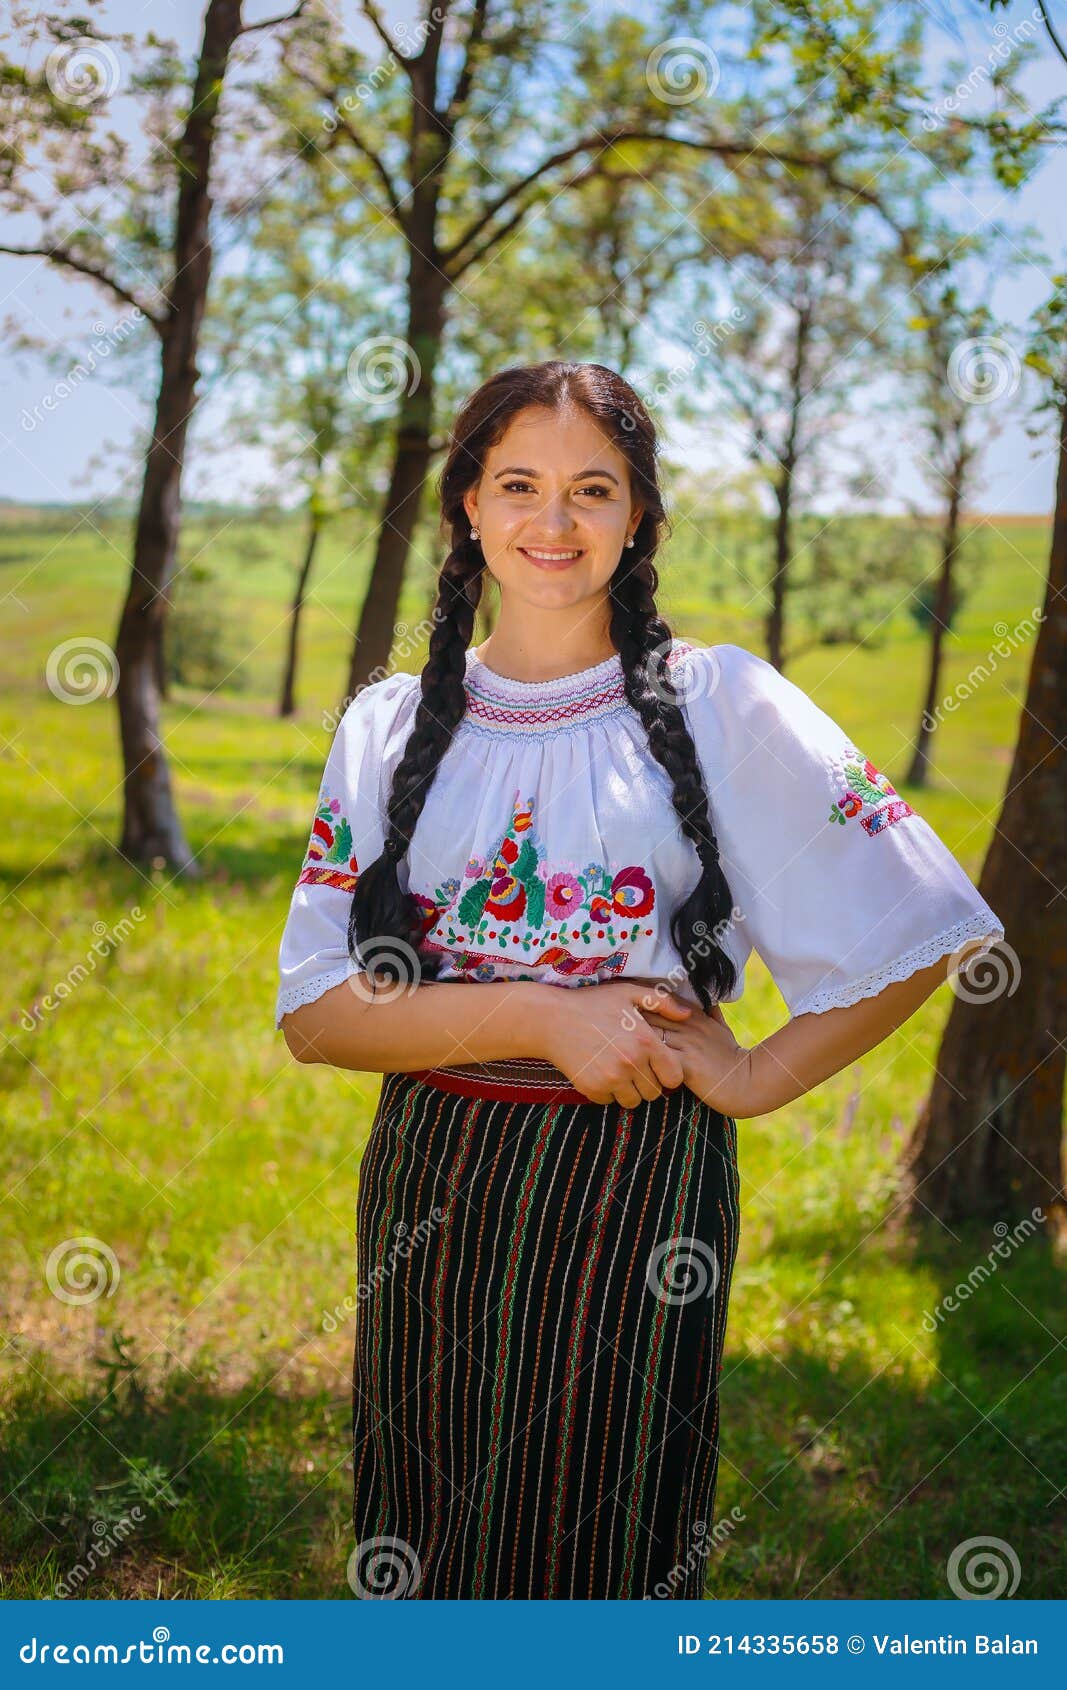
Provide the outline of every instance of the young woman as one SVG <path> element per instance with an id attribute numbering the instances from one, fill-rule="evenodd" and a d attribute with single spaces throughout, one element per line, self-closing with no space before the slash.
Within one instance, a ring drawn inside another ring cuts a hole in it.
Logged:
<path id="1" fill-rule="evenodd" d="M 830 717 L 764 660 L 733 644 L 700 649 L 674 637 L 657 610 L 655 556 L 665 527 L 653 425 L 635 390 L 607 367 L 555 362 L 501 371 L 469 398 L 456 421 L 439 493 L 450 539 L 422 673 L 393 673 L 360 691 L 338 725 L 281 945 L 277 1020 L 296 1059 L 383 1073 L 381 1096 L 362 1161 L 357 1216 L 358 1310 L 353 1379 L 354 1529 L 349 1579 L 358 1596 L 471 1599 L 700 1597 L 712 1533 L 719 1446 L 719 1378 L 738 1229 L 737 1121 L 781 1108 L 886 1038 L 975 947 L 986 951 L 1004 929 L 948 849 Z M 767 963 L 791 1017 L 753 1047 L 738 1044 L 717 1005 L 741 998 L 744 962 L 753 947 Z M 500 589 L 496 629 L 478 651 L 469 647 L 487 573 Z"/>

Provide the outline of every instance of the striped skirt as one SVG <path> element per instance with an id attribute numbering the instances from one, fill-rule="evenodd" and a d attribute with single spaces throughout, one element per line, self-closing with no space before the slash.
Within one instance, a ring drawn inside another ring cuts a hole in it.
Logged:
<path id="1" fill-rule="evenodd" d="M 348 1583 L 359 1598 L 534 1599 L 696 1597 L 703 1595 L 718 1467 L 718 1386 L 738 1228 L 737 1126 L 682 1086 L 633 1108 L 592 1103 L 547 1062 L 529 1061 L 386 1075 L 361 1167 L 357 1212 L 357 1311 L 353 1375 L 354 1533 Z"/>

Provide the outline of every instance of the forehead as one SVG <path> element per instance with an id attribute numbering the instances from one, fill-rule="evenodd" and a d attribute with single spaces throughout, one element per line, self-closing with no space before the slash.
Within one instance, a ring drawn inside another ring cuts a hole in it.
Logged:
<path id="1" fill-rule="evenodd" d="M 626 470 L 626 459 L 601 430 L 596 421 L 584 410 L 574 407 L 556 410 L 538 406 L 525 408 L 512 419 L 502 437 L 487 453 L 486 466 L 491 473 L 506 465 L 520 466 L 533 472 L 575 474 L 600 467 L 609 469 L 620 479 Z"/>

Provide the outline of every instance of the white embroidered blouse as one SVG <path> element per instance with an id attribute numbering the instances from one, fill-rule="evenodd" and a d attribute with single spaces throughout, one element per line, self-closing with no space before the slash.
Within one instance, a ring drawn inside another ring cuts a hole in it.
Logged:
<path id="1" fill-rule="evenodd" d="M 667 982 L 684 1000 L 698 1002 L 669 932 L 670 914 L 700 879 L 700 860 L 678 824 L 668 776 L 651 754 L 640 718 L 625 699 L 620 656 L 550 681 L 526 682 L 500 676 L 469 650 L 466 667 L 467 710 L 442 759 L 406 854 L 398 863 L 399 885 L 417 897 L 422 912 L 421 951 L 440 960 L 440 980 L 532 979 L 572 988 L 620 977 Z M 716 936 L 738 965 L 738 983 L 726 1002 L 741 999 L 746 959 L 753 949 L 762 957 L 793 1016 L 854 1004 L 976 939 L 985 952 L 1005 930 L 949 849 L 836 723 L 807 694 L 763 659 L 732 643 L 700 649 L 675 638 L 668 654 L 671 677 L 696 747 L 734 914 Z M 346 708 L 326 761 L 310 836 L 281 939 L 276 1020 L 359 971 L 365 959 L 350 959 L 345 938 L 352 891 L 361 867 L 381 855 L 388 793 L 420 700 L 419 675 L 399 671 L 363 689 Z"/>

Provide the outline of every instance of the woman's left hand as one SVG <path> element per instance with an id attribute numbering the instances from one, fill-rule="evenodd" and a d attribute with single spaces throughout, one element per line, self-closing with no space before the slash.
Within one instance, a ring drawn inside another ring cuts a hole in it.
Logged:
<path id="1" fill-rule="evenodd" d="M 754 1052 L 738 1043 L 717 1004 L 706 1015 L 696 1003 L 686 1021 L 669 1020 L 650 1009 L 640 1011 L 651 1026 L 663 1029 L 666 1043 L 681 1054 L 683 1065 L 683 1083 L 701 1100 L 725 1116 L 745 1118 L 763 1112 L 767 1105 L 759 1098 L 753 1061 Z"/>

